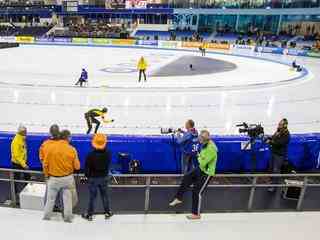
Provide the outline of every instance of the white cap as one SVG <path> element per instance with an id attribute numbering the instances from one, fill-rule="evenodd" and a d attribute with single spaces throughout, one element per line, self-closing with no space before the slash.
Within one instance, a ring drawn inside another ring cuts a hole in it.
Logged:
<path id="1" fill-rule="evenodd" d="M 27 130 L 27 129 L 24 125 L 20 124 L 18 128 L 18 132 L 28 131 Z"/>

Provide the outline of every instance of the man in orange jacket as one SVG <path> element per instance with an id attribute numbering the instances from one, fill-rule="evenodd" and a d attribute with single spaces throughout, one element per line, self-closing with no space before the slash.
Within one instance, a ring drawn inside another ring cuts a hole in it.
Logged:
<path id="1" fill-rule="evenodd" d="M 56 143 L 59 139 L 60 141 L 60 133 L 59 126 L 55 124 L 51 126 L 49 131 L 50 135 L 50 138 L 44 141 L 40 147 L 39 152 L 39 158 L 42 164 L 47 153 L 47 149 L 51 144 Z"/>
<path id="2" fill-rule="evenodd" d="M 50 220 L 57 195 L 61 190 L 63 195 L 64 213 L 64 222 L 72 222 L 72 209 L 74 204 L 73 199 L 72 193 L 75 192 L 75 183 L 73 175 L 74 171 L 80 169 L 80 163 L 76 149 L 70 145 L 70 133 L 67 129 L 61 132 L 61 140 L 54 143 L 47 147 L 47 154 L 43 162 L 43 167 L 44 175 L 49 178 L 47 185 L 48 185 L 48 198 L 45 206 L 44 215 L 44 220 Z"/>

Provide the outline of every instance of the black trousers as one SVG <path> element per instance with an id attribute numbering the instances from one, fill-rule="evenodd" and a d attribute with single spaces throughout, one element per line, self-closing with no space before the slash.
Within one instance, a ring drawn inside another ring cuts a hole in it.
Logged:
<path id="1" fill-rule="evenodd" d="M 81 88 L 86 81 L 80 78 L 76 83 L 75 85 L 81 84 L 80 85 Z"/>
<path id="2" fill-rule="evenodd" d="M 286 159 L 285 157 L 274 153 L 272 153 L 271 158 L 269 164 L 269 172 L 275 174 L 280 174 L 281 172 L 281 168 L 283 164 Z M 277 177 L 273 177 L 272 180 L 272 184 L 280 184 L 281 182 L 281 178 Z"/>
<path id="3" fill-rule="evenodd" d="M 176 195 L 176 198 L 182 201 L 184 193 L 187 192 L 190 186 L 193 185 L 192 190 L 192 213 L 198 215 L 200 214 L 201 210 L 201 203 L 202 195 L 206 188 L 209 183 L 211 176 L 208 175 L 202 172 L 199 167 L 198 167 L 185 174 L 184 176 L 181 184 Z"/>
<path id="4" fill-rule="evenodd" d="M 139 70 L 139 82 L 141 82 L 141 81 L 142 73 L 144 77 L 144 81 L 147 81 L 146 76 L 145 70 Z"/>
<path id="5" fill-rule="evenodd" d="M 26 180 L 26 181 L 30 180 L 31 177 L 30 174 L 26 173 L 16 172 L 14 174 L 14 179 L 17 180 Z M 27 184 L 28 183 L 16 183 L 15 181 L 15 190 L 16 198 L 19 202 L 19 194 Z M 13 163 L 12 163 L 12 168 L 15 169 L 22 170 L 26 170 L 21 166 L 17 164 Z"/>
<path id="6" fill-rule="evenodd" d="M 92 125 L 93 123 L 96 124 L 95 131 L 96 134 L 98 130 L 101 123 L 100 121 L 95 118 L 95 117 L 91 115 L 86 113 L 85 116 L 85 120 L 86 118 L 88 128 L 87 133 L 88 134 L 90 133 L 92 129 Z"/>

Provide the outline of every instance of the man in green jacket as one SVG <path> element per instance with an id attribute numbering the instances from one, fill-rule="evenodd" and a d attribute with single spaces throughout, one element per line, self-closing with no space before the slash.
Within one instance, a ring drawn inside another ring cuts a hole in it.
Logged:
<path id="1" fill-rule="evenodd" d="M 199 167 L 196 168 L 184 175 L 182 182 L 176 195 L 174 200 L 168 205 L 173 207 L 182 203 L 183 196 L 190 186 L 193 185 L 192 194 L 192 215 L 186 217 L 191 220 L 192 220 L 201 218 L 200 214 L 201 206 L 201 197 L 211 178 L 211 177 L 215 175 L 215 172 L 217 160 L 217 154 L 218 150 L 214 142 L 210 138 L 210 133 L 206 130 L 202 130 L 199 137 L 199 141 L 201 145 L 201 150 L 198 156 Z"/>

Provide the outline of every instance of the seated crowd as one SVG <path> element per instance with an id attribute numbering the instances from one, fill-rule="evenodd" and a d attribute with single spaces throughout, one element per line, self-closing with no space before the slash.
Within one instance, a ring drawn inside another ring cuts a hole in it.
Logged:
<path id="1" fill-rule="evenodd" d="M 126 27 L 123 25 L 118 25 L 112 24 L 102 21 L 93 22 L 88 20 L 87 19 L 86 23 L 81 24 L 79 23 L 70 23 L 66 25 L 67 29 L 63 31 L 58 33 L 58 32 L 54 34 L 54 36 L 61 37 L 77 37 L 108 38 L 113 38 L 111 37 L 119 38 L 121 33 L 126 33 Z"/>

